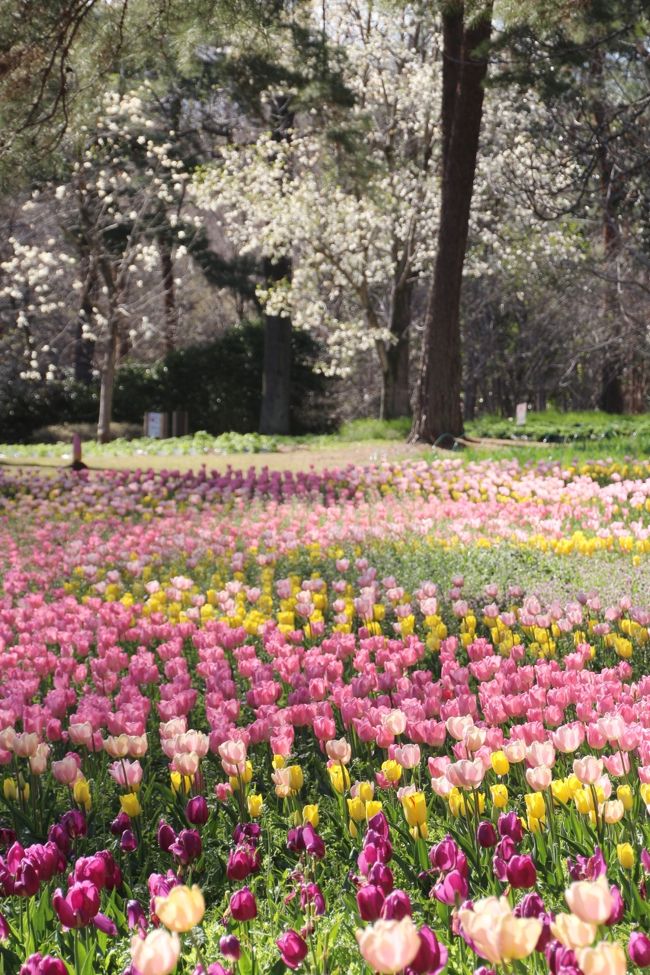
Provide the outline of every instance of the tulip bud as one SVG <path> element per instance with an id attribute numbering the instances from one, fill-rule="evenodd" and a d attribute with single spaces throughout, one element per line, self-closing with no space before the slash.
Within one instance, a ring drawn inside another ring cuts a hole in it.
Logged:
<path id="1" fill-rule="evenodd" d="M 205 824 L 209 817 L 209 809 L 206 799 L 202 796 L 196 796 L 188 801 L 185 812 L 188 822 L 193 825 L 200 826 Z"/>
<path id="2" fill-rule="evenodd" d="M 478 826 L 476 835 L 478 844 L 485 849 L 495 847 L 498 841 L 498 837 L 493 824 L 489 821 L 481 821 Z"/>
<path id="3" fill-rule="evenodd" d="M 361 887 L 357 892 L 357 905 L 361 919 L 365 921 L 374 921 L 380 918 L 385 899 L 383 892 L 379 886 L 370 883 Z"/>
<path id="4" fill-rule="evenodd" d="M 225 935 L 221 937 L 219 944 L 221 953 L 226 957 L 236 961 L 240 958 L 241 952 L 240 942 L 236 936 L 232 935 Z"/>
<path id="5" fill-rule="evenodd" d="M 257 909 L 255 897 L 248 887 L 244 887 L 233 894 L 230 899 L 230 909 L 234 919 L 242 922 L 251 920 L 257 916 Z"/>
<path id="6" fill-rule="evenodd" d="M 637 966 L 641 968 L 650 967 L 650 938 L 643 932 L 639 931 L 635 931 L 630 934 L 628 945 L 628 951 L 631 961 Z"/>

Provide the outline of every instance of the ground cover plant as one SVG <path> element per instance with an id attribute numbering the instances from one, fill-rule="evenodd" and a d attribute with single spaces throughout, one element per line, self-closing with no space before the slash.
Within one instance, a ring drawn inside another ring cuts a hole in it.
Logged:
<path id="1" fill-rule="evenodd" d="M 314 973 L 531 973 L 613 975 L 650 966 L 650 911 L 645 889 L 650 871 L 650 622 L 646 565 L 650 548 L 650 467 L 645 461 L 544 462 L 474 461 L 453 458 L 287 473 L 264 470 L 79 472 L 0 471 L 0 889 L 0 972 L 25 975 L 166 975 L 278 975 L 288 969 Z"/>

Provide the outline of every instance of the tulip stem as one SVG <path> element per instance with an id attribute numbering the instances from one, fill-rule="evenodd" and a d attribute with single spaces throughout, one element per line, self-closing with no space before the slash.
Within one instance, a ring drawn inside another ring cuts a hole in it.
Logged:
<path id="1" fill-rule="evenodd" d="M 191 930 L 189 936 L 196 953 L 197 959 L 203 970 L 204 975 L 208 975 L 208 966 L 206 962 L 202 951 L 194 930 Z"/>

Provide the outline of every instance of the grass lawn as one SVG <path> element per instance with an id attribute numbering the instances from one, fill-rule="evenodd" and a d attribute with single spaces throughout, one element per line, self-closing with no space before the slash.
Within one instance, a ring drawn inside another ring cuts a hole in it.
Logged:
<path id="1" fill-rule="evenodd" d="M 368 419 L 345 424 L 337 434 L 299 437 L 266 437 L 255 434 L 223 434 L 216 437 L 200 432 L 191 436 L 165 440 L 119 438 L 102 447 L 91 440 L 92 428 L 84 427 L 83 457 L 89 468 L 98 470 L 151 468 L 155 470 L 172 469 L 183 471 L 197 469 L 203 465 L 213 470 L 224 470 L 229 466 L 298 471 L 312 467 L 318 470 L 343 466 L 353 463 L 362 465 L 449 456 L 449 452 L 426 445 L 406 444 L 409 420 L 383 421 Z M 456 450 L 458 456 L 468 461 L 489 458 L 516 459 L 521 462 L 554 461 L 565 465 L 596 458 L 605 459 L 650 458 L 650 415 L 612 417 L 598 412 L 562 414 L 551 410 L 538 414 L 530 414 L 525 427 L 517 427 L 509 418 L 485 417 L 467 424 L 468 437 L 487 438 L 488 442 Z M 0 464 L 13 466 L 64 467 L 71 463 L 71 436 L 74 428 L 60 425 L 42 432 L 42 442 L 0 445 Z"/>

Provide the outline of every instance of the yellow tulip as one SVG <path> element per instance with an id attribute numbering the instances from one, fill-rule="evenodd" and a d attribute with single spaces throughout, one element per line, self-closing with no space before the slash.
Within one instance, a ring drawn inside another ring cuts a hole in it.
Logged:
<path id="1" fill-rule="evenodd" d="M 261 814 L 263 803 L 263 797 L 258 794 L 250 794 L 247 799 L 247 806 L 249 814 L 253 819 L 258 818 Z"/>
<path id="2" fill-rule="evenodd" d="M 500 750 L 492 753 L 490 757 L 491 764 L 494 771 L 500 777 L 507 775 L 510 769 L 510 764 L 504 752 Z"/>
<path id="3" fill-rule="evenodd" d="M 167 897 L 156 897 L 154 910 L 156 915 L 165 926 L 171 931 L 179 933 L 186 933 L 202 921 L 205 910 L 205 904 L 202 892 L 196 884 L 190 888 L 183 885 L 173 887 Z"/>
<path id="4" fill-rule="evenodd" d="M 319 812 L 317 804 L 308 804 L 303 807 L 302 814 L 303 823 L 309 823 L 316 829 L 319 823 Z"/>
<path id="5" fill-rule="evenodd" d="M 508 802 L 508 790 L 506 786 L 501 784 L 497 784 L 490 787 L 491 796 L 493 805 L 497 808 L 504 808 Z"/>
<path id="6" fill-rule="evenodd" d="M 121 810 L 131 818 L 136 817 L 141 814 L 142 809 L 136 793 L 129 793 L 120 796 L 120 800 Z"/>
<path id="7" fill-rule="evenodd" d="M 633 868 L 635 861 L 635 852 L 630 843 L 624 843 L 616 845 L 617 857 L 620 864 L 624 869 L 629 870 Z"/>
<path id="8" fill-rule="evenodd" d="M 388 760 L 382 763 L 381 769 L 382 773 L 389 782 L 394 783 L 400 780 L 402 773 L 402 768 L 396 760 Z"/>
<path id="9" fill-rule="evenodd" d="M 333 788 L 337 793 L 342 794 L 350 788 L 350 776 L 346 768 L 338 763 L 335 763 L 328 767 L 328 772 L 331 784 Z"/>
<path id="10" fill-rule="evenodd" d="M 416 792 L 404 797 L 402 804 L 407 822 L 410 827 L 420 826 L 426 822 L 427 814 L 427 807 L 425 797 L 422 792 Z"/>

